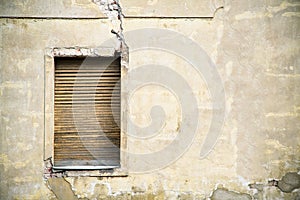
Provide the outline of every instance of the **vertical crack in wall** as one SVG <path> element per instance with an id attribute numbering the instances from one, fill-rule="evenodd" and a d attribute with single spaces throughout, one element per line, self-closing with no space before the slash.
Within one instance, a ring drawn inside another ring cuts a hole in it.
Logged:
<path id="1" fill-rule="evenodd" d="M 121 5 L 119 0 L 93 0 L 94 3 L 98 5 L 100 9 L 111 21 L 113 27 L 111 31 L 114 35 L 115 34 L 120 42 L 120 50 L 123 52 L 127 52 L 128 47 L 125 41 L 125 39 L 123 33 L 123 20 L 124 16 L 123 14 Z"/>
<path id="2" fill-rule="evenodd" d="M 121 57 L 122 57 L 121 61 L 121 65 L 125 67 L 126 68 L 128 68 L 129 56 L 129 50 L 128 46 L 125 41 L 125 39 L 123 33 L 123 22 L 124 16 L 123 14 L 121 5 L 119 0 L 93 0 L 94 3 L 98 5 L 100 9 L 110 20 L 112 24 L 112 28 L 111 33 L 115 34 L 119 42 L 118 47 L 117 47 L 119 52 L 121 52 Z"/>

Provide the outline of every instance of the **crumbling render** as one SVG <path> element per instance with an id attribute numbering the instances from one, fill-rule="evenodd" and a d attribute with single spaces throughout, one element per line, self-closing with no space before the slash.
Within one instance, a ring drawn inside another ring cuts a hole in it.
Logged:
<path id="1" fill-rule="evenodd" d="M 121 64 L 127 68 L 128 68 L 128 59 L 129 61 L 128 54 L 129 48 L 125 41 L 125 39 L 123 33 L 123 20 L 124 16 L 122 10 L 119 0 L 93 0 L 94 3 L 98 5 L 101 11 L 109 18 L 111 22 L 113 27 L 111 31 L 111 33 L 115 34 L 120 43 L 119 46 L 119 50 L 121 53 L 122 58 L 121 60 Z"/>
<path id="2" fill-rule="evenodd" d="M 249 184 L 250 189 L 255 189 L 260 192 L 262 192 L 264 187 L 271 187 L 273 186 L 279 188 L 282 192 L 289 193 L 293 192 L 295 190 L 300 188 L 300 175 L 296 172 L 288 172 L 279 180 L 274 179 L 270 180 L 269 180 L 267 184 L 259 183 L 257 183 Z"/>
<path id="3" fill-rule="evenodd" d="M 47 159 L 44 162 L 44 179 L 47 180 L 50 178 L 58 177 L 62 177 L 66 175 L 64 175 L 64 172 L 60 171 L 54 171 L 53 168 L 52 158 L 51 157 Z"/>
<path id="4" fill-rule="evenodd" d="M 105 56 L 109 57 L 111 56 L 115 56 L 116 51 L 114 48 L 104 47 L 92 48 L 80 47 L 76 46 L 74 47 L 63 47 L 47 48 L 45 54 L 48 56 L 53 57 L 57 56 L 62 57 L 83 57 L 81 56 L 88 57 L 94 57 Z"/>
<path id="5" fill-rule="evenodd" d="M 47 185 L 50 190 L 54 193 L 57 198 L 57 199 L 62 200 L 76 200 L 78 199 L 76 195 L 75 195 L 69 182 L 67 181 L 63 178 L 49 178 L 47 181 Z"/>
<path id="6" fill-rule="evenodd" d="M 121 44 L 121 49 L 126 47 L 127 49 L 127 45 L 126 45 L 123 33 L 123 19 L 124 15 L 123 15 L 119 0 L 93 0 L 94 3 L 98 5 L 101 11 L 110 19 L 113 26 L 113 29 L 110 31 L 117 36 L 118 40 L 120 40 Z M 123 48 L 122 46 L 123 44 Z"/>
<path id="7" fill-rule="evenodd" d="M 239 193 L 232 191 L 227 190 L 229 189 L 222 188 L 218 188 L 213 192 L 211 197 L 209 198 L 212 200 L 250 200 L 252 199 L 250 195 L 245 193 Z"/>

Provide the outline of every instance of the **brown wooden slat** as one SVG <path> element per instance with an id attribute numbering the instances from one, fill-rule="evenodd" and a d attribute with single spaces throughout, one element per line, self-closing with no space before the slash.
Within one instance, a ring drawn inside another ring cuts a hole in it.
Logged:
<path id="1" fill-rule="evenodd" d="M 118 69 L 119 67 L 118 65 L 113 63 L 109 66 L 107 66 L 107 63 L 103 63 L 97 66 L 89 65 L 87 64 L 78 66 L 75 64 L 69 63 L 65 63 L 63 64 L 58 64 L 56 65 L 56 69 L 64 69 L 64 70 L 68 69 L 81 70 L 92 69 L 96 69 L 100 70 L 98 69 L 105 70 Z"/>
<path id="2" fill-rule="evenodd" d="M 114 104 L 118 104 L 121 102 L 119 101 L 111 101 L 107 100 L 103 101 L 98 100 L 92 101 L 94 100 L 89 100 L 83 101 L 84 100 L 80 101 L 56 101 L 55 104 L 79 104 L 77 105 L 83 104 L 81 105 L 88 104 L 99 104 L 103 105 L 105 104 L 109 105 Z"/>
<path id="3" fill-rule="evenodd" d="M 106 111 L 102 112 L 97 109 L 84 109 L 80 110 L 76 109 L 71 110 L 73 108 L 70 108 L 70 110 L 59 109 L 56 109 L 55 112 L 56 115 L 62 114 L 71 115 L 83 115 L 88 113 L 89 114 L 94 114 L 98 116 L 101 116 L 103 114 L 104 116 L 108 115 L 114 116 L 120 116 L 119 114 L 120 108 L 118 107 L 115 108 L 111 111 Z M 112 115 L 112 111 L 114 113 L 113 115 Z M 91 113 L 92 112 L 94 113 Z"/>
<path id="4" fill-rule="evenodd" d="M 115 140 L 97 140 L 96 142 L 80 141 L 76 140 L 78 141 L 61 140 L 57 140 L 54 142 L 56 142 L 55 146 L 57 146 L 59 148 L 60 145 L 62 145 L 67 148 L 77 146 L 82 146 L 82 145 L 86 147 L 94 147 L 99 148 L 99 146 L 104 147 L 111 147 L 111 143 L 118 144 L 119 144 L 119 142 Z"/>
<path id="5" fill-rule="evenodd" d="M 79 138 L 74 139 L 73 137 L 73 140 L 69 140 L 69 138 L 60 138 L 56 140 L 55 139 L 56 143 L 55 145 L 63 144 L 67 144 L 71 145 L 74 144 L 74 145 L 79 144 L 83 144 L 83 143 L 87 145 L 90 144 L 106 144 L 111 142 L 115 143 L 119 143 L 119 140 L 115 138 L 109 138 L 109 141 L 108 139 L 100 138 L 92 138 L 93 141 L 89 140 L 88 141 L 86 137 L 85 139 L 87 140 L 80 140 L 80 138 Z"/>
<path id="6" fill-rule="evenodd" d="M 76 92 L 72 94 L 55 94 L 56 99 L 58 97 L 80 97 L 93 98 L 94 96 L 97 97 L 116 97 L 120 98 L 119 95 L 119 93 L 95 93 L 97 94 L 91 93 L 85 94 L 79 93 L 77 94 Z"/>
<path id="7" fill-rule="evenodd" d="M 70 89 L 72 90 L 63 90 L 65 91 L 57 90 L 55 91 L 55 95 L 63 94 L 67 95 L 71 95 L 76 94 L 74 95 L 81 94 L 90 94 L 94 95 L 94 92 L 86 90 L 76 90 Z M 108 94 L 112 93 L 114 94 L 118 94 L 120 93 L 120 89 L 112 90 L 114 89 L 100 89 L 102 90 L 98 90 L 97 93 L 98 95 L 103 94 Z M 81 87 L 80 89 L 82 89 Z"/>
<path id="8" fill-rule="evenodd" d="M 116 69 L 110 69 L 112 68 L 106 69 L 79 69 L 81 70 L 75 69 L 59 69 L 55 70 L 55 74 L 73 73 L 113 73 L 111 72 L 116 73 L 120 73 L 119 69 L 117 66 Z"/>
<path id="9" fill-rule="evenodd" d="M 106 160 L 112 163 L 119 161 L 119 157 L 117 157 L 117 155 L 114 157 L 109 156 L 105 157 L 104 157 L 101 155 L 97 157 L 97 155 L 91 155 L 90 153 L 90 156 L 86 156 L 80 155 L 81 156 L 72 155 L 68 155 L 68 157 L 58 157 L 56 161 L 55 162 L 55 166 L 71 166 L 73 165 L 73 161 L 75 161 L 74 164 L 76 163 L 76 165 L 88 166 L 90 166 L 86 164 L 86 161 L 91 161 L 91 162 L 95 160 L 96 159 L 98 159 L 100 162 L 104 160 L 106 161 Z M 81 163 L 80 161 L 82 160 L 84 164 L 79 164 Z M 67 158 L 68 162 L 65 161 Z M 88 151 L 87 153 L 89 153 Z"/>

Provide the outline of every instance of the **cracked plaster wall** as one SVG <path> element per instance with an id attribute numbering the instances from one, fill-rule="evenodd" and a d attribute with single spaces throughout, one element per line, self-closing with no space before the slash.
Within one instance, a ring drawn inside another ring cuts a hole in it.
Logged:
<path id="1" fill-rule="evenodd" d="M 216 65 L 224 83 L 226 98 L 226 112 L 227 116 L 221 136 L 212 153 L 203 160 L 199 159 L 200 148 L 210 124 L 211 111 L 209 94 L 203 78 L 194 76 L 187 63 L 175 56 L 162 52 L 148 50 L 130 53 L 129 67 L 133 68 L 142 64 L 161 64 L 170 66 L 188 80 L 192 87 L 200 104 L 200 123 L 195 140 L 190 148 L 180 159 L 161 170 L 144 174 L 131 174 L 127 177 L 110 177 L 106 178 L 86 177 L 70 177 L 54 179 L 45 182 L 43 178 L 44 167 L 43 158 L 44 112 L 44 48 L 51 47 L 83 46 L 88 47 L 100 46 L 104 40 L 115 37 L 110 31 L 119 25 L 114 24 L 101 13 L 96 4 L 83 0 L 65 0 L 63 4 L 64 9 L 53 1 L 9 1 L 1 2 L 0 37 L 1 58 L 0 83 L 1 132 L 0 159 L 0 199 L 74 199 L 78 198 L 95 199 L 147 199 L 240 199 L 300 199 L 298 190 L 282 192 L 298 180 L 296 175 L 293 183 L 289 183 L 288 178 L 283 178 L 278 188 L 267 182 L 271 179 L 279 180 L 288 172 L 298 172 L 300 151 L 299 124 L 300 101 L 299 92 L 300 79 L 299 58 L 299 2 L 291 0 L 245 1 L 192 1 L 136 1 L 130 0 L 121 2 L 124 12 L 123 24 L 124 32 L 141 28 L 165 28 L 179 32 L 195 40 L 207 53 Z M 180 107 L 171 93 L 162 88 L 153 86 L 140 91 L 134 97 L 130 114 L 136 123 L 143 126 L 149 123 L 148 109 L 156 102 L 163 104 L 167 114 L 164 129 L 155 141 L 144 143 L 133 139 L 128 141 L 130 151 L 144 153 L 163 147 L 169 143 L 178 129 Z M 145 101 L 143 96 L 152 97 Z M 132 41 L 126 41 L 129 47 Z"/>

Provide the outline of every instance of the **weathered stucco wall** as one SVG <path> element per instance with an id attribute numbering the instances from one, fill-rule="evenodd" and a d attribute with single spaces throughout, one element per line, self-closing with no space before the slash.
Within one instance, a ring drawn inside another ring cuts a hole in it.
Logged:
<path id="1" fill-rule="evenodd" d="M 220 108 L 212 106 L 212 101 L 205 77 L 198 74 L 188 61 L 173 53 L 155 49 L 141 49 L 130 52 L 129 71 L 146 64 L 167 66 L 182 76 L 190 86 L 198 103 L 199 113 L 199 124 L 192 144 L 179 159 L 160 169 L 142 173 L 129 172 L 128 177 L 74 177 L 52 178 L 47 181 L 43 179 L 44 167 L 44 92 L 45 88 L 44 61 L 45 49 L 51 47 L 70 47 L 74 46 L 89 47 L 101 46 L 107 40 L 116 36 L 110 32 L 116 26 L 100 12 L 92 1 L 64 1 L 64 7 L 67 11 L 55 12 L 50 10 L 59 9 L 55 3 L 32 1 L 32 4 L 26 3 L 1 2 L 0 37 L 1 52 L 0 101 L 1 122 L 0 127 L 1 138 L 0 153 L 0 199 L 76 199 L 80 198 L 97 199 L 228 199 L 300 199 L 299 191 L 291 189 L 299 188 L 299 175 L 293 173 L 280 180 L 287 172 L 300 172 L 300 132 L 299 115 L 300 111 L 299 24 L 300 2 L 291 0 L 254 1 L 249 0 L 239 1 L 181 1 L 176 4 L 172 1 L 121 1 L 124 10 L 123 27 L 126 42 L 130 49 L 142 35 L 126 38 L 126 32 L 145 28 L 166 29 L 174 31 L 194 40 L 206 53 L 214 64 L 221 78 L 225 93 L 225 119 L 221 134 L 210 154 L 200 160 L 201 147 L 211 125 L 213 111 L 220 112 Z M 165 109 L 166 117 L 163 127 L 155 137 L 145 140 L 128 136 L 128 151 L 136 154 L 149 153 L 162 149 L 172 142 L 180 130 L 182 118 L 181 102 L 168 88 L 157 85 L 148 85 L 137 90 L 131 98 L 129 104 L 130 109 L 129 116 L 135 124 L 144 127 L 151 123 L 150 113 L 152 106 L 160 105 Z M 146 42 L 149 47 L 163 38 L 163 36 Z M 140 162 L 129 156 L 128 162 L 133 164 Z M 169 76 L 157 71 L 157 76 Z M 185 11 L 192 5 L 191 12 Z"/>

